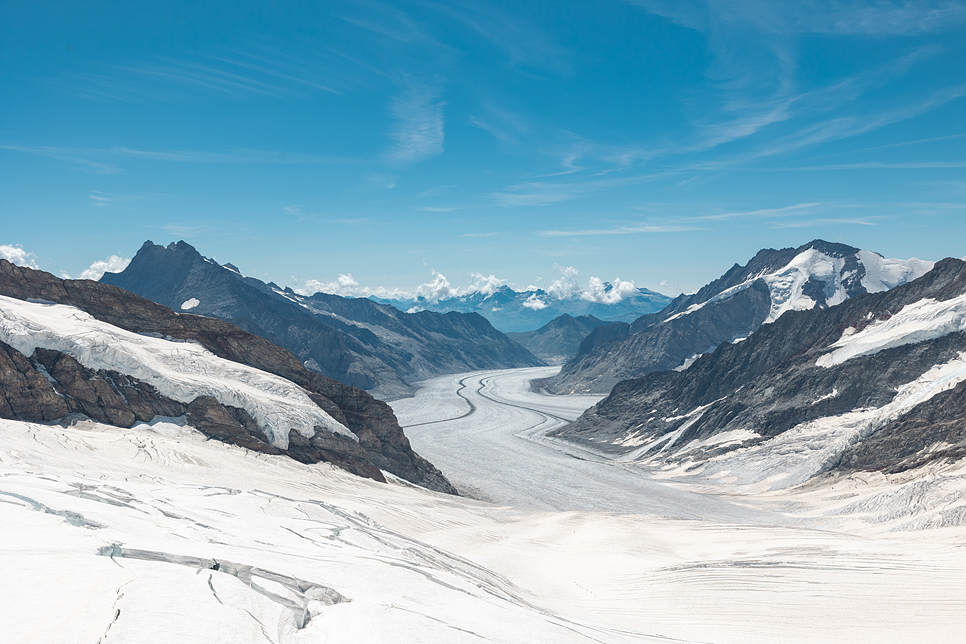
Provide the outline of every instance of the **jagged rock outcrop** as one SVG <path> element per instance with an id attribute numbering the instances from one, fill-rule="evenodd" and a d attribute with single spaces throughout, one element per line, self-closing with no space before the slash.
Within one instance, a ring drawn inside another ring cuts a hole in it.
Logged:
<path id="1" fill-rule="evenodd" d="M 223 266 L 203 256 L 183 240 L 163 247 L 146 241 L 123 273 L 105 273 L 100 282 L 115 285 L 171 308 L 225 320 L 291 351 L 305 367 L 390 400 L 414 392 L 410 383 L 446 373 L 540 365 L 542 361 L 492 327 L 486 319 L 475 313 L 404 313 L 394 307 L 359 298 L 348 298 L 321 293 L 306 297 L 278 285 L 243 276 L 230 263 Z"/>
<path id="2" fill-rule="evenodd" d="M 535 355 L 550 364 L 559 364 L 574 356 L 585 338 L 596 329 L 605 325 L 612 325 L 613 323 L 604 321 L 592 316 L 583 316 L 575 317 L 565 314 L 552 320 L 542 327 L 536 330 L 522 333 L 506 333 L 509 338 L 526 348 Z"/>
<path id="3" fill-rule="evenodd" d="M 724 344 L 683 371 L 662 371 L 617 384 L 610 395 L 556 435 L 633 459 L 666 464 L 689 464 L 707 474 L 718 472 L 748 482 L 775 477 L 781 485 L 793 484 L 824 472 L 862 469 L 897 471 L 939 460 L 961 458 L 966 452 L 966 303 L 966 262 L 947 258 L 922 277 L 886 292 L 860 295 L 831 308 L 788 312 L 737 344 Z"/>
<path id="4" fill-rule="evenodd" d="M 317 405 L 359 437 L 359 443 L 320 430 L 311 440 L 293 439 L 286 454 L 306 462 L 328 461 L 362 475 L 382 479 L 377 467 L 430 489 L 455 494 L 455 490 L 434 466 L 415 454 L 388 405 L 363 391 L 306 369 L 291 353 L 230 323 L 207 317 L 179 313 L 117 287 L 86 280 L 62 280 L 50 274 L 0 260 L 0 295 L 25 300 L 39 300 L 78 307 L 99 320 L 132 332 L 197 342 L 217 356 L 286 378 L 304 388 Z M 162 398 L 149 385 L 114 372 L 88 370 L 70 356 L 39 349 L 29 358 L 5 345 L 0 347 L 0 411 L 5 417 L 39 421 L 54 420 L 74 411 L 123 427 L 158 416 L 177 416 L 187 413 L 202 432 L 269 453 L 279 453 L 264 438 L 244 411 L 197 400 L 187 406 Z"/>
<path id="5" fill-rule="evenodd" d="M 681 295 L 658 313 L 642 316 L 632 323 L 598 327 L 582 342 L 576 355 L 564 365 L 559 374 L 544 384 L 553 393 L 607 393 L 618 382 L 673 368 L 685 368 L 699 355 L 710 352 L 718 345 L 747 337 L 762 325 L 774 321 L 787 311 L 826 308 L 867 292 L 880 292 L 919 277 L 932 267 L 932 263 L 918 260 L 887 260 L 877 254 L 841 244 L 816 240 L 795 249 L 762 250 L 744 266 L 735 265 L 721 277 L 691 295 Z"/>

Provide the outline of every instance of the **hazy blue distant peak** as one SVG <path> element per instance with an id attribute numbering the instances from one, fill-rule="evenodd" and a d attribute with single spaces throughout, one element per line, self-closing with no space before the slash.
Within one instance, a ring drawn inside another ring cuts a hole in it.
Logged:
<path id="1" fill-rule="evenodd" d="M 616 278 L 612 281 L 605 281 L 595 276 L 590 277 L 583 286 L 578 279 L 579 272 L 575 267 L 554 265 L 560 272 L 560 277 L 551 281 L 546 287 L 530 285 L 522 289 L 492 274 L 471 273 L 472 282 L 465 286 L 454 286 L 445 275 L 435 270 L 431 271 L 432 279 L 411 289 L 362 286 L 351 274 L 340 274 L 332 281 L 307 280 L 296 292 L 305 295 L 321 292 L 349 297 L 372 297 L 382 300 L 405 301 L 432 305 L 453 299 L 463 302 L 483 302 L 494 298 L 507 297 L 515 298 L 518 294 L 525 294 L 532 308 L 543 308 L 539 305 L 548 301 L 572 301 L 579 300 L 606 305 L 616 304 L 627 298 L 643 293 L 652 294 L 650 290 L 638 288 L 633 281 Z"/>

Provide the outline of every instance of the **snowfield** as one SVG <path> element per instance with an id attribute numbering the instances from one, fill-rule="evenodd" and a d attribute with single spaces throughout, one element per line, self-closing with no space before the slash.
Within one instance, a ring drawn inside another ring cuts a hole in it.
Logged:
<path id="1" fill-rule="evenodd" d="M 283 378 L 216 356 L 196 343 L 174 341 L 137 334 L 100 321 L 77 308 L 53 303 L 31 302 L 0 296 L 0 339 L 29 357 L 37 347 L 68 353 L 86 368 L 116 371 L 151 384 L 163 395 L 186 404 L 200 396 L 211 396 L 223 404 L 243 408 L 255 420 L 274 446 L 284 449 L 288 446 L 289 431 L 293 429 L 307 437 L 313 437 L 316 425 L 357 440 L 354 434 L 313 403 L 302 388 Z"/>
<path id="2" fill-rule="evenodd" d="M 4 643 L 87 642 L 432 643 L 841 642 L 957 641 L 966 630 L 966 527 L 890 531 L 926 516 L 919 507 L 958 494 L 953 472 L 933 473 L 940 485 L 868 475 L 769 492 L 659 478 L 645 468 L 547 439 L 542 434 L 580 413 L 599 397 L 549 397 L 529 392 L 528 380 L 552 374 L 552 368 L 463 374 L 425 382 L 416 397 L 392 403 L 416 450 L 434 461 L 457 486 L 485 500 L 442 496 L 394 479 L 387 485 L 353 476 L 326 464 L 306 465 L 209 440 L 175 418 L 123 430 L 85 421 L 69 426 L 0 421 L 1 623 Z"/>
<path id="3" fill-rule="evenodd" d="M 827 306 L 832 306 L 842 303 L 849 297 L 842 282 L 853 275 L 855 271 L 845 271 L 846 259 L 829 256 L 813 247 L 799 254 L 783 268 L 773 272 L 763 272 L 710 298 L 668 318 L 665 322 L 690 314 L 710 304 L 725 300 L 749 288 L 760 278 L 768 285 L 771 301 L 771 308 L 764 324 L 774 322 L 787 310 L 808 310 L 814 308 L 816 302 L 804 294 L 804 287 L 809 280 L 822 283 Z M 920 277 L 932 269 L 936 263 L 913 258 L 908 260 L 888 259 L 870 251 L 860 250 L 856 255 L 866 270 L 860 282 L 867 292 L 873 293 L 885 291 Z"/>

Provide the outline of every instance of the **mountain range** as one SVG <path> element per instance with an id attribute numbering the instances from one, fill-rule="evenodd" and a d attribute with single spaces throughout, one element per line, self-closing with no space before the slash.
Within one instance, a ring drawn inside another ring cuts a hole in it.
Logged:
<path id="1" fill-rule="evenodd" d="M 946 258 L 918 279 L 884 292 L 857 294 L 834 307 L 789 310 L 739 343 L 724 343 L 683 370 L 665 370 L 618 383 L 610 395 L 556 435 L 628 460 L 707 480 L 781 488 L 799 484 L 824 474 L 863 471 L 897 473 L 933 463 L 948 463 L 966 455 L 966 262 Z M 944 519 L 956 524 L 966 517 L 961 505 Z"/>
<path id="2" fill-rule="evenodd" d="M 437 375 L 485 369 L 498 369 L 540 365 L 542 361 L 495 329 L 482 315 L 471 313 L 425 311 L 405 313 L 393 307 L 362 298 L 348 298 L 320 293 L 309 296 L 243 275 L 233 264 L 222 265 L 204 256 L 184 241 L 163 246 L 146 241 L 127 267 L 121 273 L 105 273 L 100 282 L 125 289 L 177 311 L 184 311 L 225 320 L 291 351 L 308 369 L 371 392 L 384 400 L 412 394 L 411 383 Z"/>
<path id="3" fill-rule="evenodd" d="M 639 317 L 630 324 L 622 323 L 597 327 L 582 342 L 576 355 L 564 365 L 558 375 L 543 384 L 552 393 L 607 393 L 620 381 L 659 371 L 685 368 L 699 356 L 726 342 L 736 342 L 748 337 L 764 324 L 772 323 L 789 311 L 832 307 L 858 295 L 884 291 L 921 276 L 933 267 L 933 263 L 916 259 L 904 260 L 886 259 L 876 253 L 841 244 L 816 240 L 797 248 L 760 250 L 744 267 L 736 264 L 723 275 L 694 293 L 678 296 L 660 312 Z"/>
<path id="4" fill-rule="evenodd" d="M 595 329 L 601 326 L 613 324 L 588 315 L 576 317 L 564 313 L 536 330 L 521 333 L 507 332 L 509 338 L 525 347 L 532 353 L 549 364 L 561 364 L 575 355 L 584 339 Z"/>
<path id="5" fill-rule="evenodd" d="M 459 296 L 437 299 L 422 297 L 403 299 L 373 299 L 407 311 L 423 311 L 477 313 L 487 318 L 494 327 L 504 332 L 530 332 L 565 314 L 574 317 L 590 316 L 605 320 L 630 322 L 645 314 L 662 310 L 671 301 L 670 297 L 642 288 L 634 288 L 628 293 L 618 291 L 611 283 L 603 282 L 595 298 L 572 288 L 563 293 L 552 293 L 547 290 L 531 287 L 523 291 L 516 291 L 505 285 L 489 290 L 481 290 Z"/>
<path id="6" fill-rule="evenodd" d="M 455 494 L 455 489 L 434 466 L 414 452 L 389 406 L 363 391 L 308 370 L 290 352 L 219 319 L 177 312 L 117 287 L 85 280 L 65 280 L 0 259 L 0 418 L 32 422 L 70 422 L 78 417 L 124 428 L 162 418 L 182 418 L 209 437 L 263 453 L 285 455 L 305 463 L 325 461 L 364 477 L 385 481 L 382 470 L 434 490 Z"/>

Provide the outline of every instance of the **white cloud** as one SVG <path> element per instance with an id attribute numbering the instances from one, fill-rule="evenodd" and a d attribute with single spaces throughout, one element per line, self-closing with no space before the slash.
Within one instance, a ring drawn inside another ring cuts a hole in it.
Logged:
<path id="1" fill-rule="evenodd" d="M 424 299 L 428 303 L 433 304 L 437 303 L 441 300 L 457 296 L 459 292 L 457 288 L 452 287 L 445 276 L 434 270 L 432 271 L 433 279 L 431 282 L 425 283 L 418 286 L 415 292 L 416 297 Z"/>
<path id="2" fill-rule="evenodd" d="M 0 245 L 0 258 L 5 259 L 16 265 L 28 267 L 34 269 L 40 269 L 34 259 L 34 254 L 26 251 L 19 245 Z"/>
<path id="3" fill-rule="evenodd" d="M 617 278 L 609 285 L 597 277 L 591 277 L 587 289 L 582 288 L 577 280 L 578 270 L 571 266 L 565 267 L 554 265 L 561 273 L 561 277 L 553 281 L 546 290 L 547 294 L 558 300 L 572 300 L 579 299 L 609 305 L 616 304 L 624 299 L 637 293 L 638 289 L 633 281 L 627 281 Z"/>
<path id="4" fill-rule="evenodd" d="M 309 296 L 319 293 L 331 294 L 346 297 L 362 298 L 372 296 L 384 299 L 408 299 L 414 296 L 412 292 L 399 289 L 388 289 L 382 286 L 376 287 L 361 286 L 357 280 L 349 273 L 339 274 L 335 280 L 323 281 L 313 279 L 305 281 L 302 286 L 292 289 L 297 293 L 304 296 Z"/>
<path id="5" fill-rule="evenodd" d="M 560 278 L 553 281 L 546 290 L 548 294 L 559 300 L 568 300 L 577 299 L 582 295 L 582 290 L 577 281 L 578 270 L 573 267 L 563 267 L 555 264 L 555 268 L 559 269 L 562 274 Z"/>
<path id="6" fill-rule="evenodd" d="M 507 280 L 498 278 L 494 275 L 485 276 L 480 273 L 473 273 L 472 278 L 476 281 L 468 287 L 466 293 L 479 292 L 486 296 L 492 295 L 498 291 L 501 286 L 507 284 Z"/>
<path id="7" fill-rule="evenodd" d="M 112 254 L 107 260 L 99 260 L 92 263 L 90 267 L 81 273 L 80 279 L 87 279 L 97 281 L 107 272 L 116 273 L 123 271 L 131 262 L 131 258 L 123 258 Z"/>
<path id="8" fill-rule="evenodd" d="M 351 274 L 339 274 L 335 281 L 323 282 L 316 280 L 307 280 L 302 287 L 294 289 L 298 294 L 309 296 L 319 292 L 338 295 L 346 297 L 360 296 L 365 289 L 359 289 L 359 283 L 353 278 Z"/>
<path id="9" fill-rule="evenodd" d="M 589 281 L 589 287 L 582 295 L 582 299 L 602 304 L 611 305 L 618 303 L 624 299 L 637 293 L 638 289 L 633 281 L 625 281 L 618 278 L 613 281 L 609 288 L 599 277 L 591 277 Z"/>
<path id="10" fill-rule="evenodd" d="M 543 301 L 534 293 L 521 305 L 525 307 L 536 311 L 542 309 L 547 308 L 548 304 Z"/>
<path id="11" fill-rule="evenodd" d="M 422 310 L 424 305 L 434 305 L 451 298 L 478 293 L 488 297 L 510 282 L 493 274 L 486 275 L 479 272 L 471 273 L 471 283 L 465 287 L 453 286 L 447 278 L 436 270 L 431 270 L 432 279 L 412 289 L 361 286 L 351 274 L 341 274 L 333 281 L 308 280 L 299 288 L 293 289 L 300 294 L 306 296 L 321 292 L 347 297 L 366 297 L 373 296 L 383 299 L 403 300 L 414 299 L 422 300 L 413 310 Z M 538 286 L 530 286 L 519 292 L 531 294 L 521 305 L 532 310 L 540 310 L 548 307 L 551 300 L 583 300 L 605 304 L 615 304 L 637 292 L 635 282 L 618 279 L 609 284 L 597 277 L 590 277 L 588 288 L 584 289 L 577 281 L 578 272 L 576 268 L 555 265 L 562 275 L 546 288 L 545 295 L 537 294 Z M 518 286 L 510 285 L 515 291 Z"/>
<path id="12" fill-rule="evenodd" d="M 396 142 L 388 156 L 390 160 L 403 163 L 419 161 L 443 153 L 444 131 L 443 102 L 437 101 L 440 89 L 409 79 L 402 94 L 393 99 L 391 107 L 392 116 L 397 122 L 391 136 Z"/>

